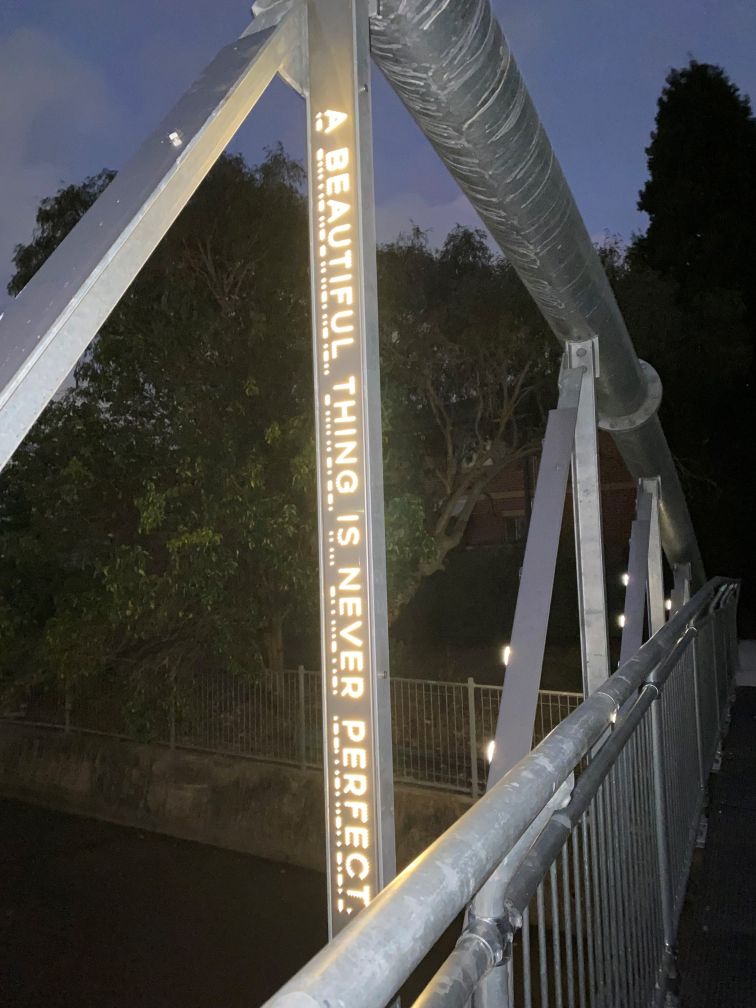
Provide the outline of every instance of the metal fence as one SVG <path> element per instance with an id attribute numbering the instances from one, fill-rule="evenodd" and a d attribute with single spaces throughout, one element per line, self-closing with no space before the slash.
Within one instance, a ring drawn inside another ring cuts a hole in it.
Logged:
<path id="1" fill-rule="evenodd" d="M 265 1005 L 277 1008 L 300 1002 L 315 1006 L 338 1004 L 382 1008 L 471 897 L 465 930 L 452 954 L 415 1004 L 415 1008 L 463 1008 L 474 994 L 474 1004 L 526 1008 L 551 1005 L 557 1008 L 658 1008 L 667 1002 L 677 929 L 709 775 L 726 721 L 737 661 L 736 584 L 716 578 L 702 590 L 532 753 L 526 757 L 361 913 L 359 928 L 349 927 Z"/>
<path id="2" fill-rule="evenodd" d="M 301 669 L 277 673 L 265 672 L 253 678 L 217 672 L 178 681 L 172 693 L 157 689 L 153 695 L 133 695 L 122 682 L 83 682 L 66 697 L 59 687 L 35 688 L 8 715 L 34 723 L 141 740 L 315 768 L 322 767 L 321 673 Z M 474 798 L 483 792 L 503 687 L 476 684 L 471 677 L 465 683 L 395 678 L 391 680 L 394 777 L 396 781 L 470 793 Z M 543 690 L 540 694 L 534 736 L 536 745 L 583 700 L 580 693 Z"/>

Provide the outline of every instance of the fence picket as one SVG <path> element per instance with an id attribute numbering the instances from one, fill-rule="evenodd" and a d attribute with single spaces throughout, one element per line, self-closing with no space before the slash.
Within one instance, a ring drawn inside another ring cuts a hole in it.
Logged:
<path id="1" fill-rule="evenodd" d="M 242 755 L 251 758 L 308 767 L 322 767 L 322 726 L 320 718 L 321 673 L 300 669 L 273 674 L 267 671 L 255 681 L 227 673 L 208 674 L 189 680 L 177 678 L 167 701 L 168 731 L 155 733 L 152 740 L 186 748 Z M 477 795 L 485 789 L 486 747 L 493 735 L 502 687 L 476 684 L 472 678 L 462 683 L 402 678 L 391 679 L 394 770 L 395 780 Z M 7 719 L 83 732 L 130 737 L 124 718 L 129 697 L 113 689 L 108 693 L 99 682 L 88 680 L 66 698 L 44 685 L 27 695 L 23 714 L 16 703 Z M 535 745 L 582 701 L 581 693 L 545 691 L 540 692 L 534 735 Z"/>

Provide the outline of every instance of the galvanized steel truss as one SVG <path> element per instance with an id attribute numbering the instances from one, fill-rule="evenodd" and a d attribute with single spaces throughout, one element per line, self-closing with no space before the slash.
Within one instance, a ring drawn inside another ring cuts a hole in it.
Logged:
<path id="1" fill-rule="evenodd" d="M 473 991 L 476 1006 L 510 1004 L 514 985 L 509 942 L 522 927 L 526 1004 L 530 1003 L 527 913 L 534 897 L 544 983 L 544 878 L 551 877 L 552 983 L 570 985 L 570 1004 L 657 1003 L 672 950 L 692 826 L 724 716 L 732 667 L 736 586 L 717 580 L 689 599 L 691 586 L 703 585 L 703 567 L 680 484 L 656 414 L 662 389 L 653 369 L 638 360 L 603 272 L 488 0 L 449 0 L 441 6 L 413 0 L 258 0 L 249 31 L 221 52 L 0 319 L 0 466 L 5 464 L 80 357 L 159 241 L 276 74 L 288 81 L 308 102 L 313 323 L 319 471 L 324 719 L 332 947 L 271 1002 L 277 1005 L 383 1005 L 451 918 L 474 898 L 458 951 L 420 1003 L 464 1004 Z M 372 899 L 394 873 L 394 858 L 371 151 L 369 57 L 371 53 L 459 183 L 527 286 L 565 351 L 559 406 L 549 418 L 512 637 L 512 648 L 487 796 L 423 858 L 376 900 Z M 585 703 L 529 756 L 569 459 L 572 473 Z M 639 486 L 637 518 L 632 526 L 621 669 L 610 678 L 596 424 L 610 431 Z M 658 884 L 646 901 L 660 921 L 661 944 L 641 940 L 628 859 L 644 854 Z M 673 822 L 670 767 L 695 754 L 696 781 Z M 571 960 L 572 939 L 559 951 L 557 882 L 560 857 L 566 926 L 585 953 Z M 654 834 L 641 852 L 609 826 L 622 816 Z M 674 571 L 673 617 L 665 622 L 662 546 Z M 585 900 L 574 918 L 565 878 L 578 886 L 581 857 Z M 653 809 L 639 792 L 643 771 L 653 775 Z M 665 734 L 676 718 L 680 752 L 672 752 Z M 364 903 L 359 931 L 339 932 Z M 603 941 L 599 930 L 613 921 L 626 930 Z M 335 445 L 348 424 L 351 442 Z M 627 897 L 635 917 L 621 915 Z"/>

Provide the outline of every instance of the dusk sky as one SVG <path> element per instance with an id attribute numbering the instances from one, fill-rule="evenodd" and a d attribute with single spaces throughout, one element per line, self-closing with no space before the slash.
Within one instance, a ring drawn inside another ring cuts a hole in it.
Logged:
<path id="1" fill-rule="evenodd" d="M 100 0 L 3 0 L 0 20 L 0 306 L 10 271 L 13 244 L 30 239 L 38 199 L 103 167 L 120 168 L 220 47 L 238 35 L 249 21 L 248 5 L 240 0 L 133 0 L 111 4 Z M 637 194 L 646 176 L 645 154 L 659 93 L 669 68 L 685 64 L 689 58 L 720 64 L 745 94 L 756 95 L 756 0 L 494 0 L 494 6 L 592 235 L 599 239 L 606 230 L 627 238 L 646 224 L 636 209 Z M 431 149 L 381 78 L 374 87 L 378 240 L 388 240 L 413 222 L 432 230 L 432 238 L 439 242 L 454 223 L 478 221 Z M 304 156 L 304 109 L 301 99 L 275 83 L 231 145 L 254 163 L 268 146 L 279 139 L 291 155 Z"/>

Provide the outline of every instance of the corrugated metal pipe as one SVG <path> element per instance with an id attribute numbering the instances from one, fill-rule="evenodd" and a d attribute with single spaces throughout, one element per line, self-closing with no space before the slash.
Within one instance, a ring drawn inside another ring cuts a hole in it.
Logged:
<path id="1" fill-rule="evenodd" d="M 606 277 L 553 150 L 488 0 L 380 0 L 377 15 L 370 20 L 373 57 L 472 204 L 532 295 L 559 342 L 598 337 L 600 374 L 597 383 L 600 426 L 610 431 L 633 477 L 661 477 L 661 523 L 664 550 L 671 565 L 690 563 L 695 584 L 704 583 L 703 565 L 679 478 L 656 412 L 661 398 L 661 385 L 653 369 L 639 360 Z"/>

